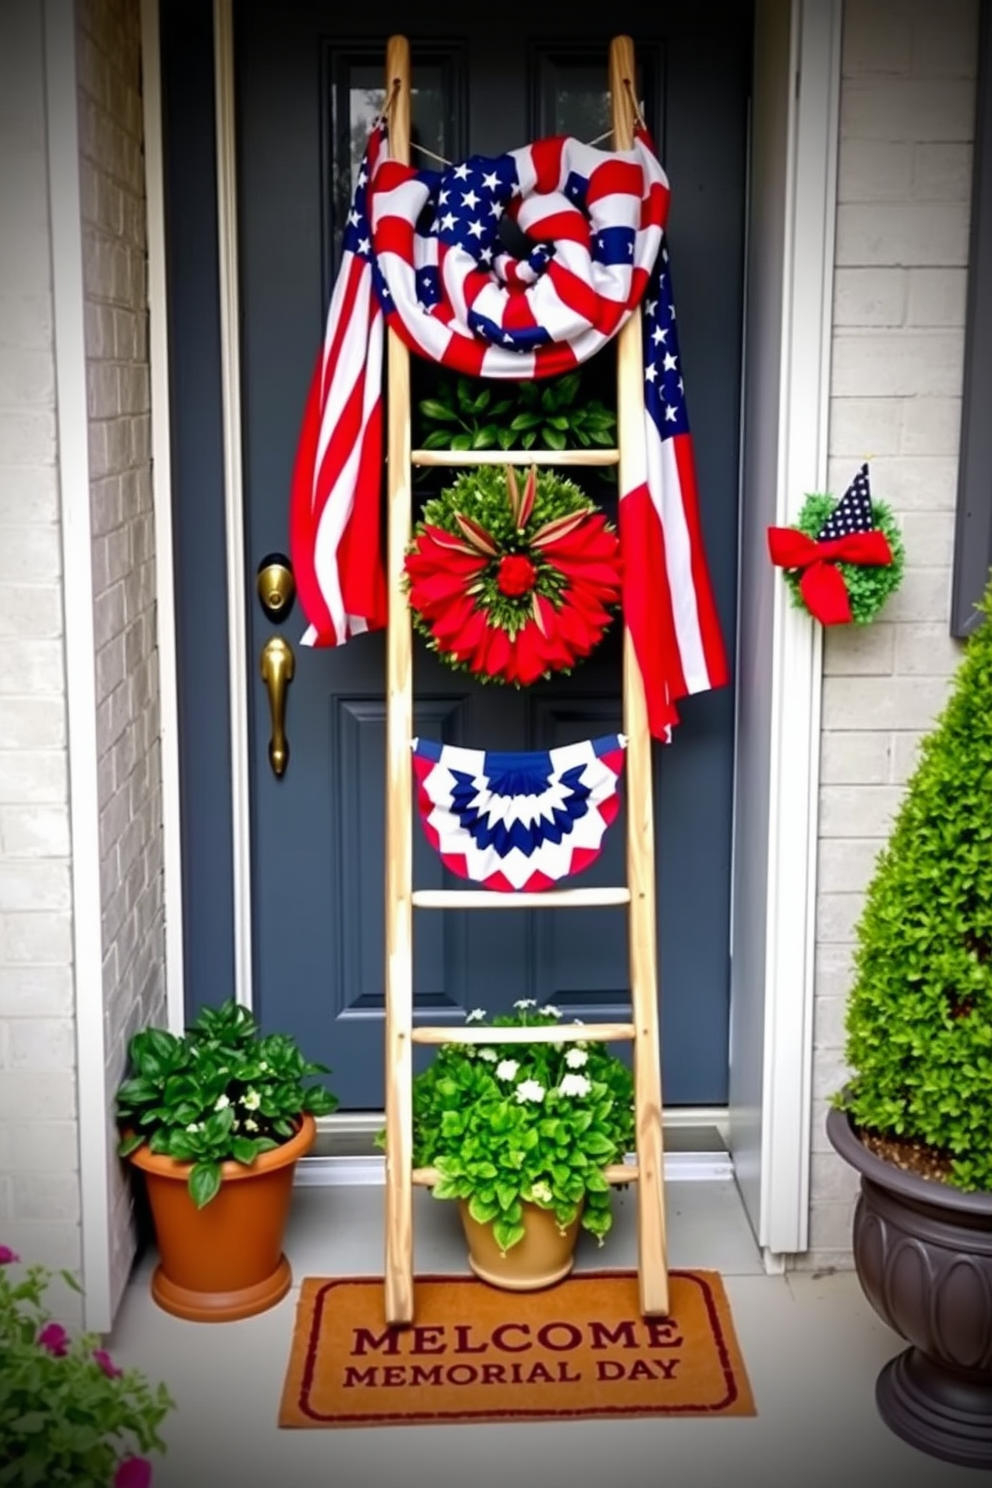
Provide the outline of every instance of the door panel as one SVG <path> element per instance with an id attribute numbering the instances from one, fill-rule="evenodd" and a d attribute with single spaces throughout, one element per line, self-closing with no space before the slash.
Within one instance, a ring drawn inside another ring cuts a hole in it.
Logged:
<path id="1" fill-rule="evenodd" d="M 410 28 L 408 7 L 389 4 L 377 10 L 378 36 L 327 4 L 240 0 L 235 20 L 246 553 L 243 578 L 249 593 L 250 762 L 255 1004 L 265 1026 L 285 1028 L 330 1066 L 344 1109 L 381 1109 L 383 1101 L 384 638 L 365 635 L 332 652 L 299 646 L 304 623 L 298 608 L 279 626 L 267 620 L 254 596 L 255 569 L 264 554 L 286 550 L 289 480 L 306 390 L 323 328 L 362 115 L 375 107 L 387 35 Z M 660 23 L 657 6 L 639 2 L 616 19 L 638 42 L 641 93 L 673 184 L 671 248 L 708 549 L 728 649 L 733 655 L 745 127 L 750 24 L 746 6 L 700 5 Z M 664 1090 L 667 1104 L 721 1103 L 726 1097 L 729 887 L 733 690 L 687 701 L 674 746 L 654 749 Z M 608 35 L 572 37 L 569 25 L 504 28 L 460 10 L 447 17 L 436 8 L 417 16 L 413 47 L 414 121 L 422 144 L 450 158 L 511 149 L 554 128 L 602 131 Z M 568 1016 L 616 1019 L 629 1007 L 625 913 L 605 911 L 414 912 L 415 1017 L 460 1022 L 465 1008 L 504 1008 L 520 995 L 555 1001 Z M 485 748 L 546 748 L 620 727 L 620 634 L 618 625 L 573 675 L 524 691 L 475 684 L 443 667 L 415 638 L 416 729 L 428 736 Z M 258 668 L 262 646 L 277 631 L 294 647 L 296 664 L 287 709 L 289 768 L 276 780 L 267 761 L 268 705 Z M 582 883 L 624 882 L 623 814 Z M 415 884 L 437 887 L 451 880 L 414 822 Z M 589 390 L 613 397 L 612 347 L 588 368 Z M 429 390 L 436 369 L 414 360 L 417 395 Z M 615 516 L 615 491 L 599 485 L 597 495 Z"/>

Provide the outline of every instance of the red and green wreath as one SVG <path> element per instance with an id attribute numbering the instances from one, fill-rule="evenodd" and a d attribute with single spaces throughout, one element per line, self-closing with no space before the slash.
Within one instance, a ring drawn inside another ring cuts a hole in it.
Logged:
<path id="1" fill-rule="evenodd" d="M 414 624 L 440 658 L 453 668 L 470 672 L 480 680 L 525 686 L 558 671 L 568 672 L 595 647 L 610 624 L 622 591 L 619 544 L 615 528 L 577 485 L 549 469 L 530 468 L 522 493 L 513 467 L 483 466 L 464 471 L 443 493 L 426 503 L 404 566 Z"/>

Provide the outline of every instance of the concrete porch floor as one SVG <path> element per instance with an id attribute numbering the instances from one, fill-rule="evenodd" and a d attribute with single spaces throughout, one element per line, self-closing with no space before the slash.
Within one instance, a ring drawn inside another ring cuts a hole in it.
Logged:
<path id="1" fill-rule="evenodd" d="M 841 1485 L 897 1484 L 901 1488 L 976 1488 L 979 1474 L 924 1455 L 894 1436 L 875 1414 L 874 1381 L 880 1367 L 903 1348 L 866 1302 L 853 1273 L 765 1275 L 733 1179 L 668 1182 L 669 1265 L 721 1271 L 758 1410 L 757 1417 L 703 1421 L 689 1418 L 328 1430 L 282 1430 L 275 1424 L 297 1298 L 297 1285 L 278 1306 L 253 1319 L 216 1326 L 183 1322 L 158 1309 L 148 1292 L 155 1254 L 145 1254 L 136 1267 L 108 1346 L 117 1361 L 142 1366 L 153 1380 L 164 1379 L 178 1405 L 164 1426 L 169 1455 L 156 1463 L 153 1488 L 373 1488 L 393 1482 L 399 1488 L 494 1488 L 534 1484 L 546 1488 L 627 1488 L 658 1483 L 686 1488 L 837 1488 Z M 286 1245 L 296 1284 L 306 1275 L 382 1274 L 383 1190 L 377 1187 L 298 1187 Z M 468 1269 L 455 1207 L 416 1192 L 415 1259 L 417 1272 L 465 1273 Z M 635 1266 L 635 1191 L 617 1193 L 615 1229 L 602 1250 L 583 1233 L 576 1265 L 581 1269 Z"/>

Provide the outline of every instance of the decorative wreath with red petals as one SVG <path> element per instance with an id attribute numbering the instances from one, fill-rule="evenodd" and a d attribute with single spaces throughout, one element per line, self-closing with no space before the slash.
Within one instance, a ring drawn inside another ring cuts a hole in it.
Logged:
<path id="1" fill-rule="evenodd" d="M 530 468 L 522 493 L 513 467 L 483 466 L 464 471 L 443 493 L 426 503 L 404 566 L 415 625 L 441 659 L 454 668 L 470 672 L 480 680 L 526 686 L 554 672 L 568 672 L 595 647 L 610 624 L 621 595 L 620 551 L 616 530 L 579 486 L 550 469 Z"/>

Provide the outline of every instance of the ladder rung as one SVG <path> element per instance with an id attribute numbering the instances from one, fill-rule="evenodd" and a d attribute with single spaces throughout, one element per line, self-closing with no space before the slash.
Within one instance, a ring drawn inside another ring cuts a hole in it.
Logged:
<path id="1" fill-rule="evenodd" d="M 418 466 L 466 466 L 511 465 L 528 466 L 534 464 L 541 466 L 610 466 L 619 464 L 619 450 L 614 448 L 527 451 L 515 450 L 502 451 L 486 450 L 471 450 L 419 449 L 411 451 L 411 463 Z"/>
<path id="2" fill-rule="evenodd" d="M 411 1032 L 411 1042 L 425 1044 L 484 1044 L 488 1045 L 546 1043 L 627 1041 L 635 1039 L 635 1026 L 628 1023 L 603 1023 L 579 1024 L 569 1024 L 526 1027 L 516 1026 L 499 1027 L 476 1025 L 449 1027 L 436 1025 L 415 1026 Z"/>
<path id="3" fill-rule="evenodd" d="M 624 905 L 630 903 L 630 891 L 626 886 L 591 888 L 529 892 L 501 892 L 490 890 L 415 890 L 411 896 L 414 907 L 431 909 L 450 908 L 512 909 L 522 907 L 549 908 L 586 908 Z"/>
<path id="4" fill-rule="evenodd" d="M 603 1175 L 607 1182 L 616 1185 L 638 1181 L 639 1171 L 637 1164 L 622 1164 L 609 1165 L 603 1169 Z M 438 1172 L 434 1167 L 414 1168 L 411 1175 L 412 1183 L 417 1186 L 432 1187 L 438 1182 Z"/>

